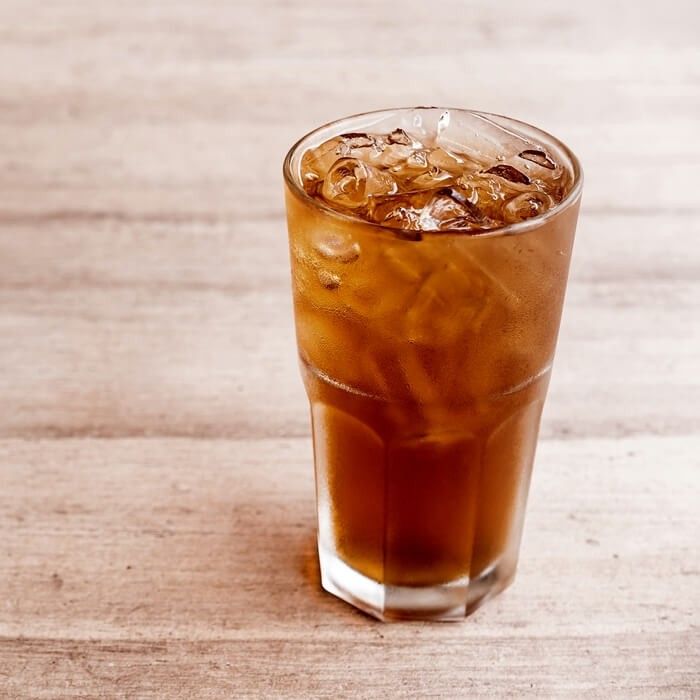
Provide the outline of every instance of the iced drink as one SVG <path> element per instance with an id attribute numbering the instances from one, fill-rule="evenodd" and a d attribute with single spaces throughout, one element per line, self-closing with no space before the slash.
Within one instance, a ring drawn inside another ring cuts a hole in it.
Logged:
<path id="1" fill-rule="evenodd" d="M 295 144 L 284 163 L 296 328 L 301 369 L 311 406 L 319 525 L 318 541 L 323 587 L 379 618 L 460 619 L 511 582 L 514 575 L 540 418 L 554 355 L 580 197 L 581 173 L 576 159 L 562 143 L 538 129 L 507 118 L 461 110 L 418 108 L 360 115 L 319 128 Z"/>

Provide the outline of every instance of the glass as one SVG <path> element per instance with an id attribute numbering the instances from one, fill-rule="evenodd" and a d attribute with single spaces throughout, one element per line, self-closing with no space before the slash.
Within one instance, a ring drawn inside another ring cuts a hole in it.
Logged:
<path id="1" fill-rule="evenodd" d="M 466 142 L 482 129 L 496 127 L 494 134 L 511 134 L 541 146 L 566 169 L 571 183 L 568 195 L 545 214 L 476 235 L 457 230 L 413 234 L 374 224 L 335 210 L 305 193 L 299 169 L 304 152 L 339 134 L 437 128 L 445 109 L 417 108 L 368 113 L 337 121 L 311 132 L 292 147 L 284 163 L 296 330 L 301 369 L 311 408 L 318 514 L 318 548 L 323 588 L 380 619 L 460 620 L 514 580 L 536 440 L 556 343 L 581 193 L 581 171 L 577 159 L 565 145 L 541 130 L 512 119 L 464 110 L 449 110 L 451 137 Z"/>

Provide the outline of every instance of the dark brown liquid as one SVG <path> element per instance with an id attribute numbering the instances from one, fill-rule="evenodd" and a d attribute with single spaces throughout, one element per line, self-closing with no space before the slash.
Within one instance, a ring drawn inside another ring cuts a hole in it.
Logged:
<path id="1" fill-rule="evenodd" d="M 482 574 L 507 554 L 510 547 L 517 548 L 540 415 L 548 376 L 496 405 L 479 418 L 468 405 L 432 434 L 411 434 L 410 425 L 420 425 L 424 410 L 419 407 L 399 406 L 354 394 L 329 384 L 307 369 L 304 376 L 312 404 L 315 449 L 320 507 L 328 509 L 335 541 L 331 544 L 348 564 L 376 581 L 397 585 L 430 585 Z"/>

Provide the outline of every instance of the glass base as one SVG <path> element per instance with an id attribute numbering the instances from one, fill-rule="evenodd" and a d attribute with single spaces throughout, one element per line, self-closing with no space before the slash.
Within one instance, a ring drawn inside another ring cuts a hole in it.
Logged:
<path id="1" fill-rule="evenodd" d="M 514 568 L 496 563 L 475 579 L 463 578 L 432 586 L 397 586 L 378 582 L 360 573 L 346 564 L 333 553 L 319 545 L 319 556 L 322 587 L 328 592 L 361 610 L 383 621 L 401 620 L 452 621 L 462 620 L 487 600 L 507 588 L 514 579 Z"/>

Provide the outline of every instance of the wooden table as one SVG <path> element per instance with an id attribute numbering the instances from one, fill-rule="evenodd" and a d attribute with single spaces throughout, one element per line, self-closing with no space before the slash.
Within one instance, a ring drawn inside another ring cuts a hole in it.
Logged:
<path id="1" fill-rule="evenodd" d="M 465 697 L 700 698 L 700 521 L 700 206 L 700 56 L 696 2 L 479 3 L 265 2 L 243 6 L 228 2 L 3 2 L 0 11 L 0 698 Z M 418 103 L 476 106 L 541 124 L 571 144 L 584 162 L 587 179 L 572 277 L 533 484 L 518 579 L 513 587 L 462 624 L 380 624 L 320 591 L 314 548 L 314 507 L 308 417 L 294 350 L 280 166 L 286 147 L 307 129 L 337 116 L 383 106 Z"/>

